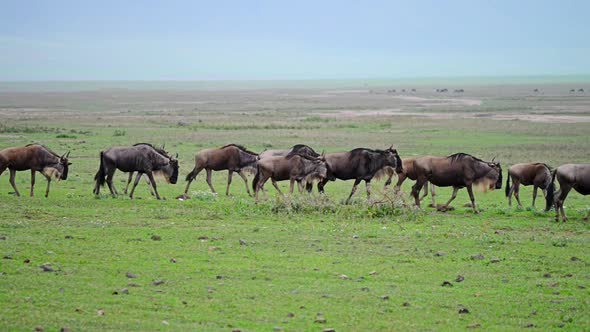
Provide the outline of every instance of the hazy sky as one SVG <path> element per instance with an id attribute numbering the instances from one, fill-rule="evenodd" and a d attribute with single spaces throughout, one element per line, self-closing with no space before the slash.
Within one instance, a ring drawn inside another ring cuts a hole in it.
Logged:
<path id="1" fill-rule="evenodd" d="M 343 1 L 271 1 L 246 0 L 242 1 L 131 1 L 127 0 L 73 1 L 52 1 L 0 0 L 0 80 L 149 80 L 367 78 L 501 75 L 590 74 L 590 1 L 520 1 L 466 1 Z"/>

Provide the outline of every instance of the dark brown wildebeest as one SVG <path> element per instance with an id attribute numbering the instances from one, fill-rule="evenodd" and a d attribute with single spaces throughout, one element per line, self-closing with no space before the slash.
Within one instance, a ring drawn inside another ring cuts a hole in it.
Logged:
<path id="1" fill-rule="evenodd" d="M 54 177 L 59 180 L 66 180 L 68 175 L 69 163 L 68 159 L 70 151 L 60 157 L 45 146 L 37 144 L 30 144 L 23 147 L 8 148 L 0 151 L 0 175 L 8 168 L 10 171 L 10 182 L 15 192 L 16 196 L 21 196 L 15 184 L 15 177 L 17 171 L 31 170 L 31 181 L 30 196 L 34 196 L 35 174 L 39 172 L 44 175 L 48 182 L 45 195 L 47 198 L 49 193 L 51 180 Z"/>
<path id="2" fill-rule="evenodd" d="M 133 145 L 134 146 L 143 145 L 147 145 L 152 147 L 159 153 L 169 158 L 173 158 L 172 157 L 168 155 L 168 153 L 164 150 L 165 146 L 163 144 L 162 148 L 159 148 L 148 143 L 138 143 Z M 129 173 L 128 179 L 124 192 L 125 195 L 129 194 L 128 193 L 128 188 L 133 179 L 134 171 L 130 172 Z M 153 191 L 152 186 L 150 180 L 146 176 L 146 182 L 150 188 L 150 192 L 152 196 L 155 196 L 155 193 Z M 158 174 L 157 170 L 154 174 L 154 176 Z"/>
<path id="3" fill-rule="evenodd" d="M 229 144 L 219 148 L 206 149 L 199 152 L 195 157 L 195 167 L 186 177 L 187 185 L 185 189 L 184 195 L 187 195 L 190 184 L 194 180 L 201 170 L 205 169 L 207 174 L 206 180 L 213 193 L 216 192 L 212 184 L 211 179 L 212 171 L 228 170 L 228 179 L 226 191 L 226 195 L 229 195 L 229 188 L 232 181 L 233 172 L 237 172 L 241 176 L 245 183 L 248 194 L 251 196 L 246 177 L 244 171 L 248 170 L 255 171 L 256 164 L 259 158 L 257 153 L 248 150 L 244 147 L 236 144 Z"/>
<path id="4" fill-rule="evenodd" d="M 512 195 L 514 194 L 520 208 L 522 205 L 519 196 L 519 188 L 521 184 L 525 186 L 534 185 L 532 206 L 534 207 L 537 195 L 538 188 L 542 188 L 544 196 L 546 196 L 546 191 L 551 181 L 551 170 L 545 163 L 520 163 L 511 166 L 508 170 L 508 174 L 506 184 L 505 193 L 509 200 L 509 206 L 512 206 Z M 512 186 L 510 186 L 511 177 L 513 182 Z"/>
<path id="5" fill-rule="evenodd" d="M 313 157 L 305 155 L 293 154 L 285 156 L 274 156 L 261 159 L 258 163 L 258 170 L 253 181 L 253 188 L 255 191 L 256 202 L 258 202 L 258 192 L 262 190 L 265 183 L 270 178 L 273 185 L 282 196 L 282 193 L 278 186 L 277 181 L 290 180 L 290 193 L 293 194 L 294 182 L 297 181 L 300 194 L 303 190 L 303 187 L 307 182 L 316 178 L 323 180 L 327 175 L 327 168 L 324 156 L 317 157 Z"/>
<path id="6" fill-rule="evenodd" d="M 318 191 L 323 194 L 325 184 L 329 181 L 335 181 L 336 179 L 345 180 L 355 180 L 352 190 L 345 203 L 348 204 L 351 198 L 356 191 L 359 183 L 364 180 L 366 185 L 368 199 L 370 199 L 371 191 L 371 186 L 370 182 L 380 170 L 388 166 L 393 168 L 400 172 L 403 168 L 402 161 L 398 154 L 397 150 L 392 147 L 385 150 L 375 150 L 364 148 L 357 148 L 348 152 L 334 153 L 330 153 L 325 155 L 326 164 L 328 169 L 327 177 L 318 183 Z"/>
<path id="7" fill-rule="evenodd" d="M 388 177 L 385 183 L 384 188 L 385 189 L 391 184 L 393 175 L 397 173 L 398 176 L 398 180 L 394 188 L 394 192 L 398 194 L 401 190 L 401 187 L 404 181 L 408 178 L 415 181 L 417 178 L 416 174 L 414 170 L 414 160 L 418 158 L 404 158 L 402 162 L 403 168 L 398 174 L 393 168 L 388 166 L 384 168 L 374 176 L 378 178 L 383 175 L 385 175 Z M 434 185 L 431 185 L 431 192 L 432 206 L 435 206 L 435 196 L 436 194 Z M 423 194 L 420 198 L 421 202 L 428 194 L 428 187 L 429 185 L 427 181 L 424 186 Z"/>
<path id="8" fill-rule="evenodd" d="M 305 155 L 313 157 L 318 157 L 321 155 L 312 148 L 303 144 L 298 144 L 287 150 L 268 150 L 264 151 L 259 154 L 259 159 L 262 159 L 273 156 L 286 156 L 289 154 L 296 154 Z"/>
<path id="9" fill-rule="evenodd" d="M 545 211 L 548 211 L 555 204 L 556 215 L 555 220 L 559 222 L 559 213 L 561 212 L 563 222 L 567 222 L 567 217 L 563 208 L 563 204 L 572 188 L 582 195 L 590 195 L 590 164 L 566 164 L 560 166 L 554 170 L 551 182 L 547 190 L 546 203 L 547 203 Z M 560 185 L 560 189 L 556 192 L 554 192 L 555 187 L 554 182 L 556 177 Z M 587 220 L 590 216 L 590 210 L 584 219 Z"/>
<path id="10" fill-rule="evenodd" d="M 129 196 L 133 198 L 134 191 L 140 180 L 143 174 L 147 175 L 157 199 L 162 199 L 159 195 L 153 174 L 156 173 L 162 174 L 169 183 L 173 184 L 177 183 L 179 165 L 177 160 L 169 156 L 167 153 L 163 154 L 159 153 L 154 147 L 147 143 L 143 143 L 130 147 L 116 147 L 100 152 L 100 165 L 95 177 L 96 184 L 93 193 L 99 196 L 101 187 L 106 183 L 113 197 L 118 194 L 112 182 L 115 171 L 118 169 L 123 172 L 138 172 Z"/>
<path id="11" fill-rule="evenodd" d="M 433 157 L 431 156 L 419 158 L 414 161 L 414 168 L 417 175 L 417 179 L 416 183 L 412 188 L 412 196 L 414 197 L 416 205 L 420 208 L 420 202 L 418 194 L 427 181 L 434 185 L 441 187 L 453 186 L 453 192 L 452 196 L 442 209 L 449 209 L 449 204 L 455 199 L 459 189 L 466 187 L 470 197 L 471 203 L 474 213 L 478 213 L 473 192 L 473 185 L 483 185 L 486 189 L 500 189 L 502 184 L 502 170 L 500 164 L 493 161 L 487 162 L 465 153 L 458 153 L 445 157 Z"/>
<path id="12" fill-rule="evenodd" d="M 264 159 L 273 156 L 285 156 L 297 154 L 312 157 L 320 157 L 320 154 L 316 152 L 313 148 L 303 144 L 295 144 L 291 149 L 287 150 L 268 150 L 264 151 L 259 154 L 259 159 Z M 306 183 L 306 191 L 311 192 L 313 188 L 313 182 L 311 181 Z"/>

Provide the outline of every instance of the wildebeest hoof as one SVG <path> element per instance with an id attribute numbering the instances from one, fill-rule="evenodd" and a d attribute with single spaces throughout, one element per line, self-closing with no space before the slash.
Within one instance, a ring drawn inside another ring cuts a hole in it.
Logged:
<path id="1" fill-rule="evenodd" d="M 189 196 L 185 194 L 182 194 L 176 197 L 177 200 L 181 200 L 181 201 L 190 199 L 190 197 Z"/>

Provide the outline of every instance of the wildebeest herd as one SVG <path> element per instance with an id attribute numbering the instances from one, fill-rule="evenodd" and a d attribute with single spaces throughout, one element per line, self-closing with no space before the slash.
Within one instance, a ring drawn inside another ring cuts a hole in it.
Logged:
<path id="1" fill-rule="evenodd" d="M 313 183 L 317 182 L 318 192 L 323 193 L 327 182 L 337 180 L 355 180 L 346 202 L 348 204 L 361 181 L 365 182 L 368 200 L 371 195 L 371 180 L 385 175 L 389 176 L 384 187 L 390 186 L 393 174 L 398 174 L 398 181 L 394 192 L 399 193 L 403 182 L 408 178 L 415 181 L 411 194 L 418 208 L 422 199 L 428 195 L 428 183 L 431 187 L 432 206 L 437 207 L 435 200 L 435 187 L 453 187 L 453 193 L 447 203 L 438 208 L 447 211 L 460 188 L 467 188 L 474 214 L 478 212 L 473 191 L 474 186 L 487 190 L 500 189 L 502 185 L 502 169 L 499 162 L 482 160 L 466 153 L 458 153 L 447 156 L 430 156 L 402 159 L 392 146 L 385 150 L 357 148 L 347 152 L 319 153 L 307 145 L 299 144 L 287 150 L 266 150 L 258 154 L 238 144 L 229 144 L 222 147 L 203 150 L 196 154 L 194 168 L 186 177 L 187 184 L 182 197 L 186 198 L 191 183 L 203 169 L 207 172 L 206 180 L 212 192 L 216 192 L 211 181 L 212 171 L 228 170 L 228 178 L 226 192 L 228 196 L 233 174 L 237 172 L 244 181 L 248 195 L 253 196 L 248 185 L 247 172 L 254 173 L 252 188 L 257 203 L 266 183 L 269 179 L 278 192 L 282 194 L 276 181 L 290 180 L 290 192 L 293 193 L 295 181 L 300 192 L 312 190 Z M 94 178 L 95 182 L 93 193 L 99 196 L 101 187 L 106 184 L 113 196 L 119 195 L 112 181 L 116 169 L 129 174 L 125 195 L 135 172 L 137 174 L 129 195 L 131 199 L 142 176 L 146 175 L 153 195 L 160 200 L 154 175 L 162 175 L 171 185 L 177 182 L 179 170 L 178 155 L 173 156 L 164 150 L 147 143 L 139 143 L 129 147 L 114 147 L 100 152 L 99 168 Z M 505 192 L 511 207 L 513 195 L 522 207 L 519 194 L 520 185 L 533 185 L 533 208 L 539 187 L 546 199 L 546 212 L 555 204 L 557 222 L 562 215 L 563 222 L 568 221 L 562 206 L 572 188 L 584 196 L 590 194 L 590 164 L 565 164 L 553 170 L 545 163 L 518 163 L 508 169 Z M 21 196 L 15 184 L 16 171 L 31 170 L 31 183 L 30 196 L 34 195 L 35 173 L 40 172 L 47 180 L 46 198 L 48 197 L 51 179 L 67 180 L 70 161 L 68 152 L 60 156 L 41 144 L 30 144 L 23 147 L 12 147 L 0 151 L 0 176 L 7 168 L 10 172 L 10 182 L 16 196 Z M 555 191 L 555 179 L 559 182 L 559 190 Z M 584 220 L 590 217 L 590 211 Z"/>

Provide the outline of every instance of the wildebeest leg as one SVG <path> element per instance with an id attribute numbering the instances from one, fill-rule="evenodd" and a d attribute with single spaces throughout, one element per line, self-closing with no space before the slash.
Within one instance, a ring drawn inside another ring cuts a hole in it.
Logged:
<path id="1" fill-rule="evenodd" d="M 509 203 L 509 207 L 513 206 L 512 205 L 512 196 L 518 183 L 518 180 L 513 180 L 513 184 L 511 186 L 509 190 L 508 197 Z M 510 176 L 509 174 L 508 176 Z"/>
<path id="2" fill-rule="evenodd" d="M 429 206 L 436 208 L 436 201 L 435 197 L 436 195 L 435 186 L 431 183 L 430 182 L 431 198 L 431 205 Z M 428 183 L 427 184 L 428 186 Z"/>
<path id="3" fill-rule="evenodd" d="M 357 189 L 358 184 L 363 180 L 359 178 L 357 178 L 354 183 L 350 194 L 345 203 L 345 204 L 349 204 L 351 197 L 353 196 Z"/>
<path id="4" fill-rule="evenodd" d="M 254 195 L 255 195 L 255 202 L 258 203 L 258 196 L 260 191 L 262 190 L 266 199 L 266 194 L 263 187 L 265 183 L 268 179 L 269 177 L 263 174 L 263 173 L 259 173 L 262 175 L 259 178 L 257 184 L 256 182 L 256 187 Z"/>
<path id="5" fill-rule="evenodd" d="M 367 193 L 367 200 L 370 201 L 371 191 L 371 184 L 369 179 L 369 181 L 365 180 L 366 189 Z"/>
<path id="6" fill-rule="evenodd" d="M 193 176 L 187 177 L 188 180 L 185 189 L 184 195 L 187 195 L 190 185 L 194 179 L 198 176 L 199 172 L 204 168 L 196 167 L 195 168 L 189 175 L 193 174 L 191 175 Z"/>
<path id="7" fill-rule="evenodd" d="M 146 184 L 148 185 L 150 192 L 151 196 L 155 196 L 155 194 L 152 187 L 150 180 L 146 177 Z"/>
<path id="8" fill-rule="evenodd" d="M 116 190 L 113 184 L 113 178 L 115 171 L 114 169 L 109 169 L 108 172 L 106 181 L 112 196 L 116 196 L 117 194 Z"/>
<path id="9" fill-rule="evenodd" d="M 516 198 L 519 207 L 523 207 L 522 206 L 519 195 L 520 182 L 516 181 L 514 181 L 514 197 Z"/>
<path id="10" fill-rule="evenodd" d="M 456 198 L 459 188 L 457 187 L 453 187 L 453 192 L 451 197 L 447 203 L 445 204 L 445 208 L 449 209 L 449 204 Z"/>
<path id="11" fill-rule="evenodd" d="M 252 197 L 252 195 L 249 189 L 248 182 L 246 175 L 244 174 L 243 170 L 240 170 L 238 173 L 243 180 L 244 180 L 248 195 L 251 197 Z"/>
<path id="12" fill-rule="evenodd" d="M 476 207 L 475 199 L 474 197 L 472 185 L 469 185 L 466 187 L 471 201 L 471 203 L 473 210 L 474 213 L 477 214 L 479 213 Z"/>
<path id="13" fill-rule="evenodd" d="M 228 179 L 226 191 L 226 196 L 229 196 L 229 191 L 230 185 L 232 181 L 233 171 L 229 170 L 228 170 Z"/>
<path id="14" fill-rule="evenodd" d="M 16 196 L 20 196 L 20 193 L 19 193 L 15 183 L 16 170 L 10 169 L 10 180 L 9 180 L 12 186 L 15 191 Z"/>
<path id="15" fill-rule="evenodd" d="M 129 196 L 132 200 L 134 192 L 143 174 L 144 173 L 138 172 L 134 183 L 132 187 L 131 191 L 129 195 Z"/>
<path id="16" fill-rule="evenodd" d="M 394 188 L 394 192 L 397 193 L 399 193 L 401 189 L 401 187 L 406 178 L 406 175 L 402 173 L 398 174 L 398 180 Z M 386 187 L 387 187 L 391 181 L 391 176 L 386 183 L 385 186 Z M 393 176 L 393 175 L 394 174 L 390 175 Z"/>
<path id="17" fill-rule="evenodd" d="M 33 197 L 34 195 L 35 176 L 36 171 L 32 169 L 31 170 L 31 184 L 30 193 L 30 197 Z"/>
<path id="18" fill-rule="evenodd" d="M 277 183 L 274 179 L 271 178 L 272 183 L 276 190 L 278 191 L 281 196 L 285 196 L 284 195 L 280 189 Z"/>
<path id="19" fill-rule="evenodd" d="M 411 195 L 414 197 L 416 206 L 420 209 L 420 203 L 419 194 L 423 187 L 427 181 L 428 180 L 424 177 L 418 177 L 415 184 L 412 187 Z"/>
<path id="20" fill-rule="evenodd" d="M 428 194 L 428 188 L 429 184 L 427 181 L 424 185 L 422 197 L 421 195 L 420 200 L 421 202 Z"/>
<path id="21" fill-rule="evenodd" d="M 160 200 L 161 198 L 157 191 L 156 183 L 154 177 L 153 178 L 153 173 L 151 171 L 146 173 L 151 183 L 155 194 L 157 199 Z"/>
<path id="22" fill-rule="evenodd" d="M 555 201 L 556 209 L 556 220 L 558 223 L 559 219 L 559 213 L 561 212 L 563 222 L 567 222 L 567 217 L 564 210 L 563 206 L 564 202 L 568 195 L 571 188 L 570 186 L 565 185 L 560 188 L 559 193 L 556 198 L 556 203 Z"/>
<path id="23" fill-rule="evenodd" d="M 299 181 L 297 182 L 298 184 L 298 189 L 300 194 L 303 194 L 304 187 L 304 183 L 303 182 L 305 181 Z"/>
<path id="24" fill-rule="evenodd" d="M 295 180 L 296 179 L 292 178 L 290 180 L 290 193 L 291 197 L 293 195 L 294 185 Z"/>
<path id="25" fill-rule="evenodd" d="M 45 176 L 47 180 L 47 186 L 45 196 L 47 198 L 49 193 L 51 180 L 51 176 L 49 175 L 45 175 Z"/>
<path id="26" fill-rule="evenodd" d="M 537 195 L 538 186 L 536 185 L 534 185 L 533 192 L 533 196 L 532 207 L 534 208 L 535 206 L 535 202 Z"/>
<path id="27" fill-rule="evenodd" d="M 132 172 L 134 171 L 130 172 L 127 183 L 125 188 L 124 193 L 126 196 L 128 193 L 128 188 L 131 182 L 132 182 L 132 177 L 133 179 L 134 172 Z"/>
<path id="28" fill-rule="evenodd" d="M 216 192 L 212 184 L 211 180 L 212 174 L 212 170 L 210 169 L 206 169 L 207 175 L 207 176 L 206 180 L 209 186 L 213 193 L 217 193 Z"/>

